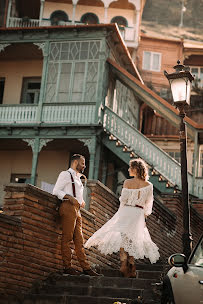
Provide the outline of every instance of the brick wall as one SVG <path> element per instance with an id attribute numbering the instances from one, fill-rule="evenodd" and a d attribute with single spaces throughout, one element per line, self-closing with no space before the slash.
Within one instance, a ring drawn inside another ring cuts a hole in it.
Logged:
<path id="1" fill-rule="evenodd" d="M 57 200 L 54 196 L 34 186 L 22 184 L 11 184 L 5 187 L 6 194 L 4 201 L 3 212 L 0 216 L 0 294 L 14 294 L 20 290 L 25 291 L 29 289 L 34 281 L 42 278 L 46 276 L 51 272 L 62 270 L 62 264 L 60 248 L 61 233 L 60 226 L 55 208 Z M 111 191 L 99 182 L 90 182 L 87 184 L 90 189 L 90 212 L 82 209 L 83 223 L 83 230 L 85 239 L 87 239 L 116 212 L 118 205 L 118 199 Z M 106 257 L 94 250 L 87 250 L 88 258 L 93 266 L 110 267 L 118 267 L 118 255 L 114 255 Z M 78 263 L 74 257 L 73 264 L 75 268 L 80 268 Z"/>
<path id="2" fill-rule="evenodd" d="M 51 272 L 60 271 L 62 268 L 62 263 L 60 249 L 61 231 L 55 208 L 57 200 L 55 197 L 34 186 L 22 184 L 11 184 L 5 187 L 6 192 L 4 206 L 4 211 L 0 216 L 0 294 L 15 294 L 29 289 L 35 280 L 39 280 L 45 277 Z M 161 260 L 165 262 L 167 257 L 172 253 L 182 251 L 182 243 L 181 239 L 182 229 L 182 211 L 180 197 L 179 195 L 161 197 L 162 202 L 155 199 L 154 204 L 153 213 L 146 222 L 153 240 L 160 248 Z M 85 239 L 87 239 L 110 218 L 111 218 L 118 208 L 119 204 L 118 198 L 106 187 L 101 183 L 97 181 L 88 181 L 89 193 L 89 211 L 82 210 L 83 222 L 83 230 Z M 118 253 L 107 257 L 101 254 L 95 249 L 87 250 L 88 258 L 93 266 L 108 267 L 119 268 Z M 191 211 L 191 222 L 194 241 L 196 242 L 203 228 L 203 220 L 193 208 Z M 73 262 L 75 268 L 80 269 L 77 261 L 75 258 Z"/>

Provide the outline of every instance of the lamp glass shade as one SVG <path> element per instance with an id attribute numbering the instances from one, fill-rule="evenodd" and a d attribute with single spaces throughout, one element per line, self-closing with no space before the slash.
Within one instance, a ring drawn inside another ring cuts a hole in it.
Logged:
<path id="1" fill-rule="evenodd" d="M 190 104 L 190 100 L 191 84 L 190 80 L 186 77 L 182 78 L 180 78 L 172 79 L 170 81 L 171 89 L 174 103 L 179 102 L 185 102 L 188 104 Z"/>

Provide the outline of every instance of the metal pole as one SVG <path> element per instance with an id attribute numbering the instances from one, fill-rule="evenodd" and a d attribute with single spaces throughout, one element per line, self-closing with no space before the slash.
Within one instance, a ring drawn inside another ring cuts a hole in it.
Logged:
<path id="1" fill-rule="evenodd" d="M 188 180 L 187 159 L 187 138 L 185 122 L 184 123 L 185 112 L 184 105 L 180 105 L 182 106 L 179 106 L 179 115 L 181 119 L 180 126 L 180 144 L 181 166 L 181 171 L 182 191 L 182 195 L 183 217 L 183 232 L 182 236 L 183 248 L 183 252 L 187 258 L 188 258 L 191 252 L 192 244 L 192 238 L 190 230 L 190 210 L 189 201 L 188 184 Z"/>

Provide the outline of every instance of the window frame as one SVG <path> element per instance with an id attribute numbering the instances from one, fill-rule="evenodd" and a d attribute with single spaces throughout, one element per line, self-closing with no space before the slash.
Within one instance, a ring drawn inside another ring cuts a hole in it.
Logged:
<path id="1" fill-rule="evenodd" d="M 145 50 L 143 52 L 142 68 L 142 69 L 146 71 L 159 72 L 161 71 L 161 67 L 162 53 L 156 52 Z M 153 66 L 153 56 L 155 55 L 159 55 L 159 66 L 158 70 L 152 68 Z M 149 67 L 150 65 L 149 69 L 147 69 L 144 67 L 145 63 L 145 53 L 150 53 L 150 62 Z"/>
<path id="2" fill-rule="evenodd" d="M 15 181 L 17 178 L 20 179 L 25 179 L 28 181 L 23 182 L 22 183 L 28 183 L 26 184 L 30 183 L 31 178 L 31 174 L 23 173 L 11 173 L 10 178 L 10 182 L 13 183 L 21 183 L 21 182 Z"/>
<path id="3" fill-rule="evenodd" d="M 22 86 L 21 95 L 20 104 L 32 104 L 36 105 L 40 102 L 39 101 L 41 86 L 41 77 L 37 77 L 35 76 L 33 77 L 23 77 L 22 80 Z M 27 103 L 26 100 L 27 93 L 38 93 L 38 94 L 37 98 L 36 95 L 34 98 L 34 103 Z M 40 86 L 39 93 L 37 89 L 28 89 L 28 84 L 31 83 L 37 82 L 37 80 L 39 80 Z M 36 101 L 37 99 L 37 102 L 35 102 Z"/>
<path id="4" fill-rule="evenodd" d="M 120 16 L 115 16 L 112 18 L 110 23 L 117 23 L 119 27 L 122 27 L 120 28 L 125 27 L 123 28 L 127 27 L 128 27 L 128 22 L 126 18 L 122 16 L 118 15 Z M 126 24 L 127 25 L 119 24 L 119 23 L 114 21 L 114 19 L 117 19 L 115 18 L 120 18 L 124 20 Z"/>
<path id="5" fill-rule="evenodd" d="M 96 14 L 91 12 L 86 12 L 88 13 L 84 13 L 81 17 L 80 19 L 80 23 L 85 24 L 100 24 L 99 18 Z M 86 16 L 89 16 L 87 15 L 96 17 L 97 21 L 97 23 L 85 23 L 81 20 Z"/>
<path id="6" fill-rule="evenodd" d="M 0 77 L 0 82 L 4 83 L 3 84 L 3 92 L 0 92 L 0 104 L 3 104 L 4 95 L 5 87 L 6 78 L 4 77 Z"/>
<path id="7" fill-rule="evenodd" d="M 201 80 L 200 76 L 201 72 L 200 73 L 201 68 L 203 71 L 203 66 L 190 66 L 190 71 L 192 75 L 193 75 L 191 70 L 194 68 L 198 69 L 198 73 L 197 80 L 200 80 L 200 82 L 197 82 L 201 84 L 201 87 L 203 87 L 203 77 Z M 196 81 L 196 78 L 195 79 Z"/>

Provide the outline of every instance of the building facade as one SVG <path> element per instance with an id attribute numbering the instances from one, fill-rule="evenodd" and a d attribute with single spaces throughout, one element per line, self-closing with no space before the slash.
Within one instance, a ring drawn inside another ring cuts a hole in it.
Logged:
<path id="1" fill-rule="evenodd" d="M 173 130 L 177 130 L 180 121 L 176 111 L 171 105 L 145 85 L 134 62 L 138 53 L 139 29 L 144 2 L 140 1 L 58 1 L 30 1 L 14 1 L 5 1 L 4 13 L 1 17 L 0 40 L 0 73 L 1 103 L 0 107 L 1 167 L 1 202 L 3 195 L 3 185 L 12 182 L 27 182 L 41 188 L 50 190 L 60 172 L 68 167 L 71 154 L 80 152 L 87 158 L 86 176 L 90 179 L 98 179 L 115 192 L 119 192 L 123 179 L 127 177 L 127 168 L 130 158 L 140 156 L 149 164 L 152 181 L 158 193 L 173 193 L 177 189 L 181 190 L 181 172 L 180 164 L 174 160 L 175 155 L 165 153 L 162 139 L 158 146 L 144 135 L 154 135 L 146 132 L 146 125 L 153 120 L 150 111 L 160 117 L 159 124 L 164 120 Z M 197 179 L 200 166 L 199 159 L 200 146 L 203 142 L 201 125 L 187 118 L 188 135 L 195 151 L 195 174 L 189 173 L 189 192 L 197 197 L 201 198 L 203 192 L 202 179 Z M 126 24 L 122 18 L 128 19 Z M 128 29 L 132 33 L 127 35 Z"/>

